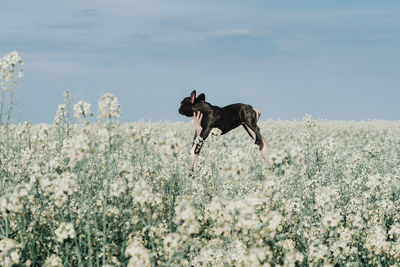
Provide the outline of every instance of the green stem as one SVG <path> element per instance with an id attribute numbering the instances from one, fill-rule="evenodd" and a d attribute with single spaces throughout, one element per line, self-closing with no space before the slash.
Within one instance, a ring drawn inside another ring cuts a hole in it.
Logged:
<path id="1" fill-rule="evenodd" d="M 106 263 L 106 258 L 107 232 L 107 228 L 106 217 L 109 192 L 109 172 L 111 153 L 111 132 L 112 128 L 111 121 L 109 119 L 107 128 L 109 136 L 108 141 L 108 149 L 106 157 L 105 181 L 104 199 L 103 216 L 103 246 L 102 253 L 103 251 L 102 260 L 102 264 L 105 265 Z"/>

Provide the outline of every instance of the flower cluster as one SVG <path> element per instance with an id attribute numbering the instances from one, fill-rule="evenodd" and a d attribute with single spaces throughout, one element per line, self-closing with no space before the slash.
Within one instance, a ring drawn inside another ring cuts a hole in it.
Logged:
<path id="1" fill-rule="evenodd" d="M 11 266 L 15 264 L 19 264 L 20 262 L 20 253 L 19 255 L 20 246 L 16 241 L 8 238 L 5 238 L 0 240 L 0 265 L 3 266 Z"/>
<path id="2" fill-rule="evenodd" d="M 68 223 L 62 222 L 59 226 L 55 231 L 55 234 L 57 238 L 57 241 L 61 243 L 65 240 L 69 238 L 73 239 L 76 236 L 73 224 L 72 223 Z"/>
<path id="3" fill-rule="evenodd" d="M 93 115 L 90 110 L 91 103 L 90 105 L 89 103 L 82 101 L 80 101 L 74 105 L 74 116 L 77 121 L 83 120 L 87 120 L 89 118 L 87 117 L 92 117 Z"/>
<path id="4" fill-rule="evenodd" d="M 98 103 L 99 114 L 99 118 L 102 119 L 115 119 L 119 118 L 121 114 L 121 110 L 120 105 L 118 102 L 118 98 L 114 95 L 110 93 L 107 93 L 101 97 Z"/>
<path id="5" fill-rule="evenodd" d="M 6 55 L 2 58 L 0 58 L 0 80 L 2 80 L 6 82 L 10 81 L 17 65 L 23 65 L 23 62 L 16 51 L 15 51 Z M 19 69 L 18 72 L 18 77 L 21 78 L 23 77 L 23 69 Z M 1 90 L 5 90 L 4 86 Z"/>
<path id="6" fill-rule="evenodd" d="M 9 125 L 13 109 L 16 101 L 16 97 L 15 90 L 18 84 L 17 78 L 23 78 L 23 71 L 22 67 L 23 63 L 17 52 L 14 51 L 6 55 L 2 58 L 0 58 L 0 116 L 0 126 L 4 124 Z M 4 132 L 0 127 L 0 135 L 8 135 L 7 131 L 8 127 L 6 127 Z M 0 150 L 2 149 L 0 142 Z M 18 70 L 18 75 L 15 74 Z"/>

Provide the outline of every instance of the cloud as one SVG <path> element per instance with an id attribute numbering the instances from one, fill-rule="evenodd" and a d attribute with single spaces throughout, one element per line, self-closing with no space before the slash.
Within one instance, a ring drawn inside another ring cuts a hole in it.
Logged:
<path id="1" fill-rule="evenodd" d="M 252 33 L 253 32 L 249 29 L 241 28 L 238 28 L 234 29 L 229 29 L 219 30 L 215 31 L 212 35 L 217 36 L 242 36 L 251 35 Z"/>
<path id="2" fill-rule="evenodd" d="M 250 29 L 242 28 L 233 28 L 229 29 L 210 29 L 184 32 L 180 31 L 176 31 L 168 34 L 164 34 L 158 35 L 153 36 L 153 40 L 157 42 L 166 43 L 188 42 L 191 43 L 201 41 L 205 41 L 209 39 L 219 38 L 236 37 L 244 37 L 253 35 L 257 35 Z"/>

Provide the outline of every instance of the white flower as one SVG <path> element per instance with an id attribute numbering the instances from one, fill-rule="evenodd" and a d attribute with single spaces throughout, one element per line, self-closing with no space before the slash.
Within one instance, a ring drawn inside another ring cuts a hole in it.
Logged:
<path id="1" fill-rule="evenodd" d="M 175 209 L 175 212 L 176 216 L 174 220 L 177 224 L 178 223 L 182 220 L 183 221 L 188 221 L 195 220 L 195 211 L 190 202 L 186 200 L 181 200 Z"/>
<path id="2" fill-rule="evenodd" d="M 319 188 L 315 196 L 315 204 L 317 209 L 326 209 L 332 207 L 336 204 L 337 199 L 339 198 L 339 194 L 337 190 L 332 186 L 330 187 L 323 187 Z"/>
<path id="3" fill-rule="evenodd" d="M 15 264 L 19 264 L 20 259 L 19 254 L 19 250 L 20 246 L 15 240 L 7 238 L 3 238 L 5 239 L 0 240 L 0 266 L 11 266 Z"/>
<path id="4" fill-rule="evenodd" d="M 382 185 L 381 181 L 380 177 L 379 177 L 375 175 L 370 175 L 368 178 L 367 183 L 366 181 L 366 186 L 370 188 L 372 190 L 376 189 L 377 188 Z"/>
<path id="5" fill-rule="evenodd" d="M 77 162 L 82 161 L 87 156 L 90 151 L 90 144 L 91 140 L 89 139 L 88 135 L 84 133 L 80 133 L 75 135 L 68 139 L 65 139 L 63 145 L 62 149 L 62 153 L 67 157 L 68 157 L 70 161 L 70 165 L 74 166 Z"/>
<path id="6" fill-rule="evenodd" d="M 139 238 L 135 238 L 128 241 L 128 244 L 125 250 L 125 257 L 130 258 L 127 266 L 132 267 L 137 267 L 141 266 L 145 267 L 147 266 L 151 266 L 150 257 L 150 255 L 148 251 L 143 245 L 140 239 Z"/>
<path id="7" fill-rule="evenodd" d="M 342 216 L 338 213 L 340 212 L 326 212 L 322 218 L 322 224 L 327 228 L 332 227 L 337 227 L 339 224 L 342 218 Z"/>
<path id="8" fill-rule="evenodd" d="M 66 118 L 68 114 L 68 109 L 66 104 L 59 104 L 57 110 L 56 115 L 54 121 L 55 124 L 60 124 L 60 122 L 64 119 L 62 118 Z"/>
<path id="9" fill-rule="evenodd" d="M 244 232 L 246 234 L 249 230 L 256 229 L 261 225 L 258 217 L 255 211 L 254 207 L 255 206 L 250 203 L 242 201 L 236 201 L 236 207 L 238 212 L 237 216 L 237 220 L 236 227 L 237 229 L 241 228 Z"/>
<path id="10" fill-rule="evenodd" d="M 315 121 L 310 114 L 309 115 L 308 113 L 304 115 L 302 119 L 303 126 L 306 128 L 314 128 L 315 126 Z"/>
<path id="11" fill-rule="evenodd" d="M 63 265 L 62 261 L 60 257 L 54 254 L 51 254 L 46 260 L 43 266 L 44 267 L 63 267 Z"/>
<path id="12" fill-rule="evenodd" d="M 124 193 L 127 188 L 127 186 L 125 180 L 120 178 L 116 178 L 118 179 L 113 180 L 111 184 L 110 185 L 110 197 L 119 197 Z"/>
<path id="13" fill-rule="evenodd" d="M 1 60 L 0 58 L 0 69 L 4 70 L 10 68 L 10 67 L 14 68 L 16 64 L 20 64 L 23 65 L 23 63 L 21 59 L 18 54 L 19 53 L 15 51 L 5 55 Z"/>
<path id="14" fill-rule="evenodd" d="M 210 135 L 213 136 L 219 136 L 223 133 L 222 132 L 219 128 L 214 128 L 210 131 Z"/>
<path id="15" fill-rule="evenodd" d="M 50 198 L 58 208 L 62 207 L 67 201 L 70 196 L 79 189 L 77 182 L 77 178 L 75 174 L 67 172 L 65 172 L 60 175 L 55 176 L 48 175 L 40 178 L 39 180 L 42 191 L 44 196 L 49 196 Z"/>
<path id="16" fill-rule="evenodd" d="M 64 240 L 69 238 L 74 239 L 76 235 L 75 232 L 74 227 L 72 223 L 68 223 L 62 222 L 59 226 L 55 231 L 55 233 L 58 242 L 62 243 Z"/>
<path id="17" fill-rule="evenodd" d="M 118 98 L 112 94 L 111 93 L 107 93 L 101 97 L 98 103 L 98 107 L 100 114 L 99 113 L 99 118 L 112 119 L 120 118 L 121 112 L 120 104 L 118 102 Z"/>
<path id="18" fill-rule="evenodd" d="M 378 226 L 374 226 L 376 227 L 371 228 L 368 233 L 367 239 L 364 246 L 367 249 L 371 252 L 377 255 L 383 252 L 388 252 L 389 248 L 390 248 L 390 244 L 387 240 L 387 235 L 385 230 Z"/>
<path id="19" fill-rule="evenodd" d="M 23 69 L 19 69 L 18 74 L 18 78 L 22 78 L 24 76 L 23 71 Z"/>
<path id="20" fill-rule="evenodd" d="M 181 243 L 181 236 L 177 233 L 171 233 L 167 235 L 163 241 L 164 249 L 169 257 L 174 254 L 174 252 L 178 250 Z"/>
<path id="21" fill-rule="evenodd" d="M 175 215 L 174 222 L 178 225 L 178 231 L 185 234 L 189 235 L 191 234 L 198 233 L 200 229 L 200 225 L 198 223 L 196 219 L 196 214 L 195 210 L 191 204 L 191 202 L 192 201 L 183 199 L 178 204 L 175 209 Z"/>
<path id="22" fill-rule="evenodd" d="M 74 116 L 77 121 L 79 121 L 83 119 L 87 119 L 88 116 L 92 116 L 90 109 L 91 104 L 88 103 L 83 101 L 80 101 L 74 105 Z"/>
<path id="23" fill-rule="evenodd" d="M 138 203 L 141 205 L 152 201 L 153 196 L 152 192 L 152 188 L 147 182 L 143 181 L 138 181 L 135 186 L 132 190 L 132 195 L 134 203 Z"/>
<path id="24" fill-rule="evenodd" d="M 239 265 L 242 266 L 246 263 L 246 256 L 247 252 L 246 251 L 246 247 L 241 241 L 237 240 L 235 240 L 230 244 L 229 251 L 229 258 L 230 262 L 229 262 L 231 266 Z"/>
<path id="25" fill-rule="evenodd" d="M 21 212 L 24 208 L 24 198 L 27 197 L 30 189 L 29 185 L 24 183 L 21 183 L 11 190 L 0 197 L 0 212 L 5 219 L 8 216 L 13 213 L 17 213 Z"/>
<path id="26" fill-rule="evenodd" d="M 328 248 L 326 245 L 322 244 L 314 244 L 309 246 L 309 260 L 310 262 L 314 262 L 316 265 L 320 260 L 324 260 L 329 254 L 330 253 Z"/>
<path id="27" fill-rule="evenodd" d="M 270 220 L 269 223 L 268 228 L 274 231 L 280 226 L 282 219 L 282 215 L 280 213 L 276 212 L 271 212 L 270 216 Z"/>
<path id="28" fill-rule="evenodd" d="M 71 196 L 74 192 L 78 190 L 77 179 L 76 175 L 72 173 L 62 173 L 60 177 L 54 180 L 53 179 L 54 193 L 51 198 L 53 199 L 56 206 L 60 208 L 61 207 L 67 202 L 68 198 L 68 196 Z"/>
<path id="29" fill-rule="evenodd" d="M 389 232 L 389 236 L 392 238 L 397 238 L 397 240 L 400 236 L 400 225 L 399 223 L 395 223 L 395 224 L 391 226 L 391 228 Z"/>

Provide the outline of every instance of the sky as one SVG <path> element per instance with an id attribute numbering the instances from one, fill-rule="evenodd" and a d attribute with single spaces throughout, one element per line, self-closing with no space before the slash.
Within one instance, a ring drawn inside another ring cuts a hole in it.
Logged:
<path id="1" fill-rule="evenodd" d="M 327 1 L 313 0 L 296 1 L 239 0 L 169 0 L 80 0 L 60 1 L 50 0 L 22 1 L 4 1 L 0 10 L 0 57 L 17 50 L 24 63 L 24 75 L 17 90 L 17 111 L 14 115 L 15 122 L 52 123 L 58 106 L 63 102 L 63 91 L 70 90 L 73 104 L 81 100 L 91 103 L 92 112 L 97 113 L 97 102 L 104 93 L 112 93 L 118 97 L 122 110 L 121 121 L 189 121 L 178 112 L 180 101 L 194 89 L 199 93 L 205 93 L 207 101 L 214 105 L 223 106 L 237 102 L 250 104 L 262 112 L 261 119 L 299 120 L 306 112 L 317 118 L 332 120 L 399 120 L 400 77 L 400 1 L 342 0 Z"/>

